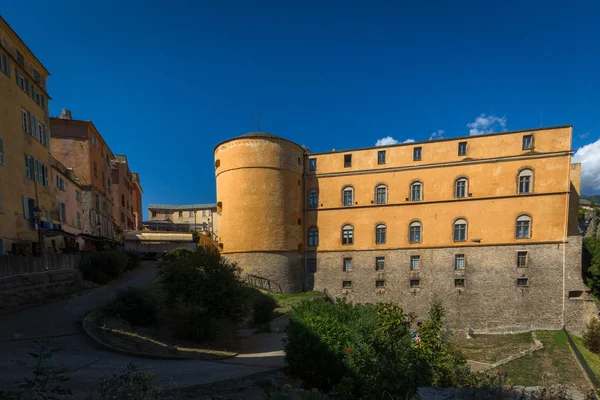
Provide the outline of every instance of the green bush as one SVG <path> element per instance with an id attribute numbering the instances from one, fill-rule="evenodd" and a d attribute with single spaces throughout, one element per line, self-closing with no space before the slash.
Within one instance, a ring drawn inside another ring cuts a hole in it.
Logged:
<path id="1" fill-rule="evenodd" d="M 600 238 L 595 238 L 592 237 L 583 239 L 583 253 L 582 255 L 585 273 L 587 279 L 587 283 L 591 290 L 593 295 L 598 299 L 600 299 Z"/>
<path id="2" fill-rule="evenodd" d="M 114 374 L 110 378 L 106 378 L 94 383 L 93 388 L 87 396 L 86 400 L 126 399 L 131 400 L 157 400 L 167 398 L 161 391 L 159 379 L 153 372 L 139 372 L 135 365 L 129 364 L 126 369 Z"/>
<path id="3" fill-rule="evenodd" d="M 105 251 L 90 253 L 83 257 L 80 267 L 84 279 L 100 284 L 105 284 L 119 277 L 127 269 L 128 257 L 122 252 L 114 250 L 108 250 L 110 251 Z"/>
<path id="4" fill-rule="evenodd" d="M 156 321 L 158 310 L 158 302 L 154 295 L 147 289 L 143 288 L 136 288 L 130 287 L 118 293 L 116 299 L 107 305 L 106 310 L 116 315 L 134 325 L 150 325 Z"/>
<path id="5" fill-rule="evenodd" d="M 433 303 L 429 319 L 422 328 L 420 345 L 411 337 L 410 326 L 414 317 L 406 314 L 397 304 L 387 303 L 372 305 L 351 304 L 340 298 L 334 304 L 317 300 L 302 302 L 293 308 L 285 346 L 286 359 L 291 373 L 305 381 L 308 386 L 331 393 L 349 393 L 357 398 L 386 398 L 397 399 L 411 397 L 419 386 L 460 386 L 484 382 L 470 372 L 463 357 L 449 346 L 445 339 L 446 330 L 443 324 L 443 309 L 439 303 Z"/>
<path id="6" fill-rule="evenodd" d="M 163 262 L 167 263 L 175 261 L 180 259 L 185 258 L 194 254 L 194 251 L 190 249 L 186 248 L 177 248 L 165 254 L 163 258 Z"/>
<path id="7" fill-rule="evenodd" d="M 263 324 L 269 322 L 273 316 L 273 312 L 277 306 L 277 302 L 271 297 L 267 295 L 261 293 L 261 295 L 254 300 L 253 305 L 253 322 L 256 324 Z"/>
<path id="8" fill-rule="evenodd" d="M 126 250 L 123 252 L 127 257 L 127 270 L 132 270 L 137 268 L 140 266 L 142 257 L 141 253 L 138 252 L 133 250 Z"/>
<path id="9" fill-rule="evenodd" d="M 201 342 L 214 340 L 217 332 L 217 321 L 211 317 L 205 308 L 194 305 L 182 305 L 177 308 L 177 315 L 180 323 L 177 329 L 177 336 L 182 339 L 192 340 Z"/>
<path id="10" fill-rule="evenodd" d="M 165 293 L 167 304 L 174 305 L 195 306 L 206 310 L 207 314 L 212 318 L 227 319 L 239 321 L 245 312 L 245 297 L 243 291 L 243 283 L 240 277 L 241 270 L 235 265 L 221 258 L 220 254 L 215 250 L 201 248 L 187 257 L 177 259 L 168 263 L 168 267 L 159 270 L 160 281 Z"/>
<path id="11" fill-rule="evenodd" d="M 600 354 L 600 320 L 597 318 L 592 318 L 588 323 L 585 331 L 583 335 L 584 343 L 587 348 L 594 353 Z"/>

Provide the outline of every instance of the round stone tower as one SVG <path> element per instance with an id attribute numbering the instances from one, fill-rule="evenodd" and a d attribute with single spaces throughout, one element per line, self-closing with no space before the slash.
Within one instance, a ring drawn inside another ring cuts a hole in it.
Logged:
<path id="1" fill-rule="evenodd" d="M 302 291 L 304 275 L 302 214 L 303 210 L 303 173 L 304 151 L 298 144 L 265 132 L 252 132 L 218 144 L 214 150 L 217 200 L 217 211 L 219 215 L 219 246 L 224 257 L 237 263 L 258 284 L 276 284 L 287 294 Z"/>

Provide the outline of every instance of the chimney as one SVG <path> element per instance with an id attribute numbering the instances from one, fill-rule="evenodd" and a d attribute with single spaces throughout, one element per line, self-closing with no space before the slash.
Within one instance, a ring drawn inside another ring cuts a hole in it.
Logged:
<path id="1" fill-rule="evenodd" d="M 72 115 L 71 110 L 66 109 L 62 109 L 61 114 L 59 118 L 61 119 L 70 120 L 72 119 Z"/>

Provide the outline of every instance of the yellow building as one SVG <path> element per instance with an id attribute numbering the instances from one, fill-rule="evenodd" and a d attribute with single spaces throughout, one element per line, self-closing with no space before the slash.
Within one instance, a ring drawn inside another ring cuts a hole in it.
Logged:
<path id="1" fill-rule="evenodd" d="M 15 253 L 37 251 L 41 229 L 60 222 L 55 219 L 58 214 L 50 172 L 51 159 L 50 154 L 50 137 L 48 107 L 49 96 L 46 90 L 46 81 L 50 74 L 33 53 L 10 27 L 5 20 L 0 17 L 0 255 L 13 250 Z M 35 212 L 42 214 L 39 223 L 35 219 Z"/>
<path id="2" fill-rule="evenodd" d="M 587 289 L 581 280 L 581 238 L 576 235 L 580 164 L 571 165 L 571 126 L 565 126 L 369 148 L 312 154 L 294 143 L 267 133 L 255 132 L 223 142 L 215 148 L 217 203 L 220 219 L 219 244 L 224 255 L 240 264 L 247 273 L 269 279 L 286 291 L 315 288 L 335 297 L 344 296 L 357 302 L 399 301 L 406 309 L 424 317 L 430 300 L 438 295 L 446 302 L 449 318 L 470 329 L 486 331 L 514 329 L 559 328 L 568 323 L 580 326 L 582 319 L 569 316 L 592 313 L 589 303 L 582 300 Z"/>

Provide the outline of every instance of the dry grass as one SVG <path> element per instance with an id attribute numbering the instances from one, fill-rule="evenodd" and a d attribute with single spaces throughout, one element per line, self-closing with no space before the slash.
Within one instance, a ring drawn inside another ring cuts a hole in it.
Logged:
<path id="1" fill-rule="evenodd" d="M 452 342 L 461 350 L 468 360 L 472 360 L 488 364 L 492 364 L 533 346 L 534 342 L 531 332 L 526 333 L 499 335 L 475 335 L 469 340 L 465 336 L 453 338 Z"/>

